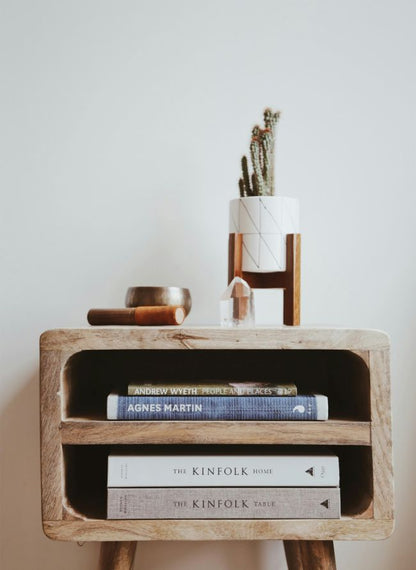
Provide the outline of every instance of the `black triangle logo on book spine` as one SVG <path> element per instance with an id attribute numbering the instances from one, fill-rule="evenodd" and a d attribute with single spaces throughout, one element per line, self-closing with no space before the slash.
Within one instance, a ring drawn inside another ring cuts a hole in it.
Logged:
<path id="1" fill-rule="evenodd" d="M 328 499 L 324 501 L 319 504 L 327 508 L 328 510 L 329 508 L 329 499 Z"/>
<path id="2" fill-rule="evenodd" d="M 308 469 L 304 472 L 310 474 L 313 478 L 314 474 L 314 467 L 312 467 Z"/>

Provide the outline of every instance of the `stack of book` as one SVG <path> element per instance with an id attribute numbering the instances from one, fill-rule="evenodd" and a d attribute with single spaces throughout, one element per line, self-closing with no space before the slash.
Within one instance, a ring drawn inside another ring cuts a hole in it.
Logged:
<path id="1" fill-rule="evenodd" d="M 110 394 L 107 399 L 107 420 L 190 420 L 194 421 L 219 420 L 267 420 L 328 420 L 328 396 L 314 394 L 308 395 L 298 395 L 295 384 L 279 384 L 268 382 L 222 382 L 224 383 L 142 384 L 129 384 L 127 395 Z"/>
<path id="2" fill-rule="evenodd" d="M 108 459 L 108 490 L 107 519 L 318 519 L 340 518 L 339 465 L 338 458 L 332 455 L 126 455 L 111 454 Z"/>

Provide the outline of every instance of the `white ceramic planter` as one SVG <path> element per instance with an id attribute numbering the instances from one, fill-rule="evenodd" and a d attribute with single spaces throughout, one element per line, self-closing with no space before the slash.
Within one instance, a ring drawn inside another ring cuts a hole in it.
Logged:
<path id="1" fill-rule="evenodd" d="M 257 272 L 262 273 L 286 270 L 286 234 L 300 233 L 299 224 L 299 201 L 295 198 L 276 196 L 256 196 L 233 199 L 230 203 L 230 214 L 229 233 L 243 233 L 243 244 L 242 267 L 243 271 Z"/>

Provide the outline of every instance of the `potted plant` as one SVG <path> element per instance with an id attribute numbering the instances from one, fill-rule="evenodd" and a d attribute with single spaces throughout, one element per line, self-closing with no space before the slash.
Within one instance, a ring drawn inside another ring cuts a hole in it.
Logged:
<path id="1" fill-rule="evenodd" d="M 242 176 L 239 181 L 240 197 L 230 201 L 230 233 L 239 233 L 243 235 L 242 271 L 263 273 L 286 270 L 286 234 L 299 233 L 299 207 L 298 200 L 294 198 L 275 195 L 274 157 L 276 129 L 280 116 L 280 112 L 273 112 L 267 108 L 264 113 L 264 129 L 257 126 L 253 127 L 250 148 L 252 170 L 250 174 L 247 156 L 242 156 Z"/>

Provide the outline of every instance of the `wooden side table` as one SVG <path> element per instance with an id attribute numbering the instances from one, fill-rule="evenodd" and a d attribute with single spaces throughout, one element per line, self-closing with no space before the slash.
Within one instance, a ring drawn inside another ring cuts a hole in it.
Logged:
<path id="1" fill-rule="evenodd" d="M 333 540 L 372 540 L 386 538 L 393 531 L 393 489 L 391 444 L 389 361 L 389 339 L 379 331 L 298 327 L 232 329 L 189 327 L 104 327 L 47 331 L 40 339 L 42 510 L 43 529 L 46 535 L 54 539 L 72 541 L 102 541 L 100 569 L 126 570 L 131 568 L 137 541 L 162 540 L 284 540 L 289 570 L 335 569 Z M 109 450 L 127 445 L 133 449 L 146 445 L 193 445 L 197 449 L 210 444 L 251 446 L 264 445 L 302 447 L 319 450 L 334 450 L 340 460 L 342 517 L 335 520 L 228 520 L 106 520 L 106 463 Z M 138 381 L 187 381 L 266 378 L 295 381 L 300 392 L 316 391 L 329 395 L 330 417 L 326 422 L 266 421 L 237 422 L 223 421 L 203 422 L 105 421 L 106 395 L 115 387 L 123 390 L 132 378 Z"/>

